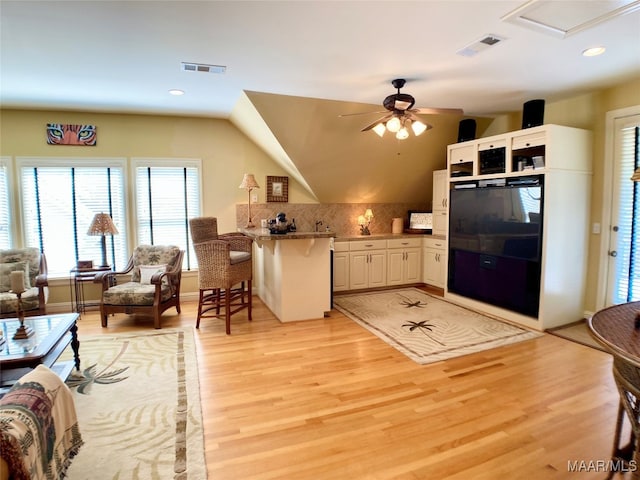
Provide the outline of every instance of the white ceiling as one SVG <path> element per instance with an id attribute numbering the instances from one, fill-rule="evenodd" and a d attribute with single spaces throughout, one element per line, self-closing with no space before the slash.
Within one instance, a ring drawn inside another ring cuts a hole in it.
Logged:
<path id="1" fill-rule="evenodd" d="M 279 1 L 0 1 L 0 101 L 4 108 L 35 108 L 190 115 L 228 118 L 243 90 L 380 105 L 385 96 L 395 92 L 389 81 L 400 76 L 409 80 L 403 92 L 414 95 L 417 107 L 459 107 L 468 115 L 485 116 L 520 110 L 524 101 L 540 97 L 551 101 L 603 88 L 640 75 L 640 9 L 562 38 L 500 19 L 524 4 L 524 0 L 484 1 Z M 491 33 L 506 40 L 471 57 L 460 56 L 456 52 Z M 224 76 L 180 71 L 181 61 L 227 66 Z M 568 4 L 583 12 L 590 6 L 618 7 L 620 1 L 555 1 L 551 5 L 562 6 L 563 25 Z M 586 48 L 601 45 L 608 49 L 601 57 L 585 58 L 580 54 Z M 187 93 L 177 98 L 167 93 L 174 87 Z"/>

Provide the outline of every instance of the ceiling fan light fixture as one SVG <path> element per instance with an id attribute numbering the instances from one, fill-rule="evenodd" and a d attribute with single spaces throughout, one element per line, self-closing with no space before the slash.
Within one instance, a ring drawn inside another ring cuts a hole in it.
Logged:
<path id="1" fill-rule="evenodd" d="M 386 127 L 384 123 L 378 123 L 373 129 L 374 132 L 382 138 L 386 130 Z"/>
<path id="2" fill-rule="evenodd" d="M 400 130 L 402 126 L 400 120 L 397 116 L 393 116 L 390 120 L 388 120 L 386 124 L 386 128 L 392 133 L 396 133 Z"/>
<path id="3" fill-rule="evenodd" d="M 416 137 L 420 135 L 426 131 L 428 127 L 422 122 L 418 120 L 414 120 L 411 124 L 411 127 Z"/>
<path id="4" fill-rule="evenodd" d="M 396 134 L 396 138 L 399 140 L 403 140 L 409 137 L 409 133 L 406 127 L 401 127 Z"/>

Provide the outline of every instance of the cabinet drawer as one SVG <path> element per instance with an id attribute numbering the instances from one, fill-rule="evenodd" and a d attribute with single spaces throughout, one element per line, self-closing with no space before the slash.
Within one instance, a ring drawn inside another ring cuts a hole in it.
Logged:
<path id="1" fill-rule="evenodd" d="M 454 165 L 459 163 L 474 162 L 476 153 L 476 148 L 475 143 L 467 146 L 451 148 L 449 156 L 449 164 Z"/>
<path id="2" fill-rule="evenodd" d="M 517 136 L 512 138 L 512 150 L 516 150 L 528 148 L 543 145 L 545 145 L 546 139 L 546 135 L 544 130 L 539 132 L 532 133 L 530 134 Z"/>
<path id="3" fill-rule="evenodd" d="M 401 238 L 397 239 L 393 239 L 387 240 L 387 248 L 398 248 L 421 247 L 421 238 Z"/>
<path id="4" fill-rule="evenodd" d="M 387 244 L 387 240 L 365 240 L 361 241 L 353 241 L 349 242 L 349 251 L 358 251 L 380 249 L 386 249 Z"/>
<path id="5" fill-rule="evenodd" d="M 345 252 L 349 251 L 349 243 L 351 242 L 346 242 L 342 241 L 344 242 L 335 242 L 334 245 L 334 251 L 337 252 Z"/>
<path id="6" fill-rule="evenodd" d="M 478 144 L 478 150 L 481 151 L 489 150 L 497 148 L 506 148 L 507 143 L 506 139 L 497 139 L 495 140 L 482 142 Z"/>
<path id="7" fill-rule="evenodd" d="M 428 248 L 440 249 L 445 250 L 447 246 L 447 244 L 446 240 L 431 238 L 424 237 L 423 240 L 423 247 Z"/>

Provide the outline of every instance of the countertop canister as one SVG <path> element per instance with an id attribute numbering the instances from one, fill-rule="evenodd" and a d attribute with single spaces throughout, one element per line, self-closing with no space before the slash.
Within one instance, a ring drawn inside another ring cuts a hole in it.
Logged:
<path id="1" fill-rule="evenodd" d="M 393 218 L 392 221 L 392 233 L 395 234 L 399 234 L 403 232 L 403 219 L 401 218 Z"/>

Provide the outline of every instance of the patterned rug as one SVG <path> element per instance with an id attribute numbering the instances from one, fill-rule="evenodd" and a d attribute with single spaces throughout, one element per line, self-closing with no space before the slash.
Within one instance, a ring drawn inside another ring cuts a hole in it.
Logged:
<path id="1" fill-rule="evenodd" d="M 81 377 L 73 373 L 66 382 L 73 392 L 81 433 L 85 443 L 68 470 L 68 480 L 93 479 L 112 480 L 165 479 L 188 479 L 199 480 L 207 478 L 204 456 L 204 446 L 197 363 L 193 333 L 192 329 L 162 329 L 134 335 L 106 335 L 88 339 L 80 338 Z M 63 360 L 73 358 L 68 349 L 63 354 Z"/>
<path id="2" fill-rule="evenodd" d="M 534 338 L 543 334 L 512 325 L 447 302 L 414 288 L 392 290 L 357 294 L 340 295 L 333 298 L 336 308 L 386 342 L 400 351 L 419 364 L 426 364 L 440 361 Z"/>

